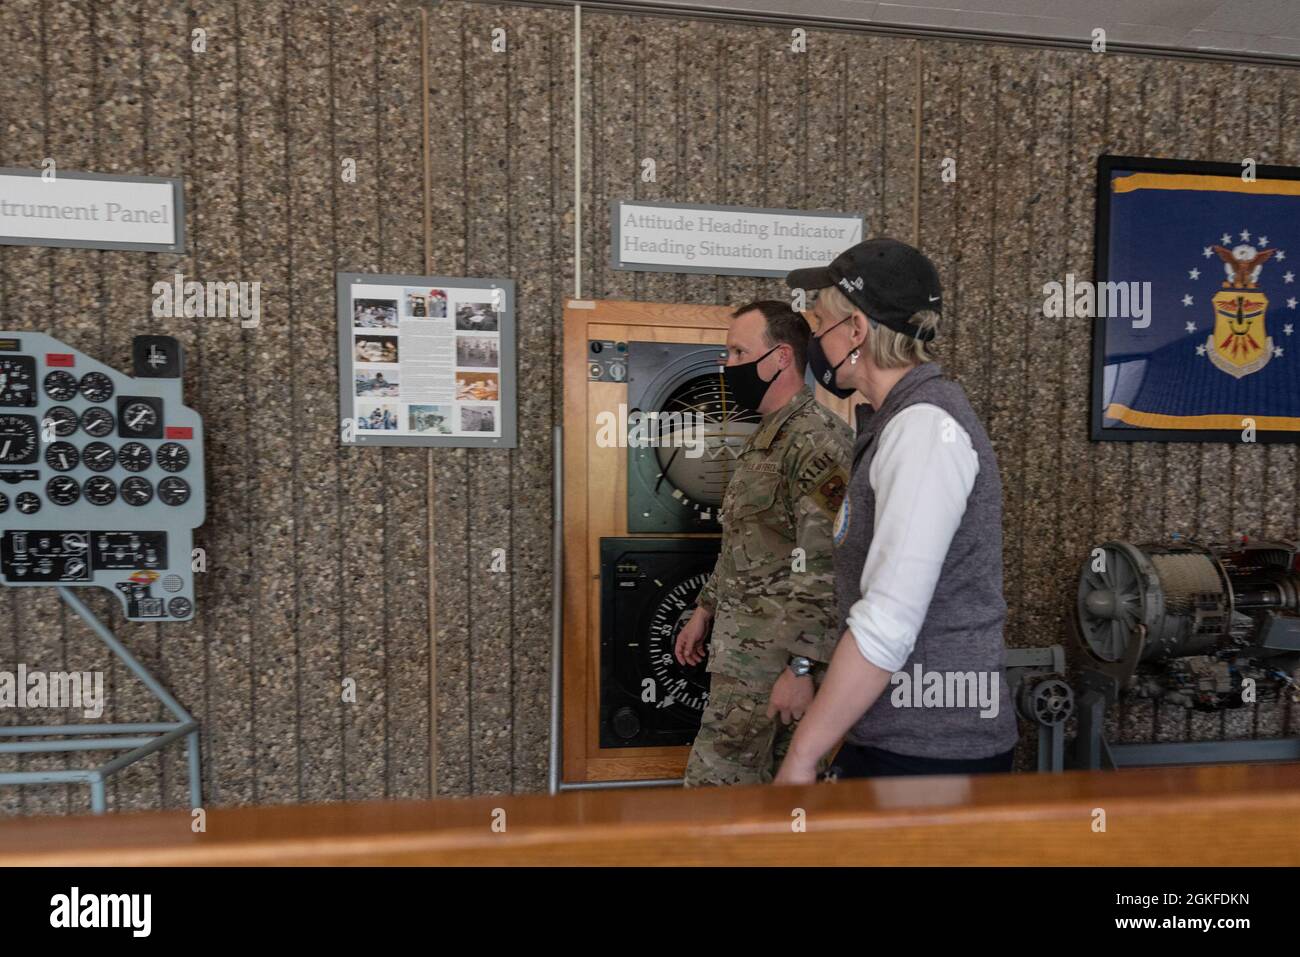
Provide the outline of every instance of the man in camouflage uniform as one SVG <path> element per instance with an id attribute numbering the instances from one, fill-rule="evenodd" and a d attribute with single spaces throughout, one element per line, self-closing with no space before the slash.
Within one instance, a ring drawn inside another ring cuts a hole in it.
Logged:
<path id="1" fill-rule="evenodd" d="M 708 669 L 712 677 L 709 697 L 686 769 L 686 786 L 768 783 L 779 767 L 797 722 L 809 705 L 843 628 L 835 609 L 831 527 L 845 491 L 853 435 L 844 422 L 817 403 L 804 379 L 809 328 L 804 318 L 779 301 L 761 301 L 736 309 L 727 339 L 728 360 L 724 374 L 735 401 L 762 414 L 762 420 L 741 451 L 722 503 L 723 536 L 717 566 L 699 594 L 697 608 L 677 639 L 675 654 L 683 664 L 697 664 L 704 656 L 703 643 L 712 622 Z"/>

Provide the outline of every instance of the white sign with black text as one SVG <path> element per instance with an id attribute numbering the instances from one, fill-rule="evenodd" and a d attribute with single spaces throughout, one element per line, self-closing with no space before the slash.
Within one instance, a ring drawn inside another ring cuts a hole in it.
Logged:
<path id="1" fill-rule="evenodd" d="M 828 263 L 844 250 L 863 239 L 865 218 L 859 214 L 738 207 L 615 201 L 611 205 L 612 267 L 622 269 L 730 275 L 783 276 L 791 270 Z"/>
<path id="2" fill-rule="evenodd" d="M 182 182 L 176 179 L 65 172 L 53 168 L 43 171 L 0 168 L 0 244 L 135 250 L 153 252 L 184 252 L 184 215 Z"/>

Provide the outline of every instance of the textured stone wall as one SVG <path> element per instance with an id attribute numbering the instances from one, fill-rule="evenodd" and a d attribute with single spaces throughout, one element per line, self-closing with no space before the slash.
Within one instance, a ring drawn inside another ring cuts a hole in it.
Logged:
<path id="1" fill-rule="evenodd" d="M 189 247 L 184 255 L 0 247 L 0 326 L 43 329 L 124 370 L 132 334 L 173 333 L 190 349 L 186 399 L 206 417 L 210 516 L 196 538 L 211 556 L 191 625 L 123 625 L 109 596 L 90 593 L 93 605 L 202 722 L 208 804 L 393 797 L 440 795 L 538 790 L 545 784 L 550 603 L 551 430 L 560 408 L 560 311 L 573 286 L 573 20 L 568 12 L 456 2 L 428 5 L 432 230 L 424 232 L 420 7 L 400 0 L 99 0 L 6 0 L 0 10 L 0 165 L 35 167 L 48 155 L 63 168 L 185 177 Z M 583 45 L 584 295 L 724 304 L 782 291 L 772 281 L 612 271 L 608 264 L 608 200 L 630 198 L 862 210 L 871 233 L 918 239 L 939 265 L 947 290 L 945 364 L 964 381 L 998 448 L 1006 491 L 1006 576 L 1013 646 L 1066 641 L 1064 614 L 1087 546 L 1111 536 L 1298 534 L 1295 446 L 1094 444 L 1086 438 L 1090 337 L 1085 321 L 1039 318 L 1043 282 L 1091 272 L 1095 157 L 1104 152 L 1300 164 L 1295 71 L 811 31 L 806 56 L 788 53 L 788 29 L 586 13 Z M 515 450 L 344 449 L 338 446 L 334 271 L 424 272 L 433 273 L 512 276 L 518 283 L 520 446 Z M 38 668 L 109 668 L 107 652 L 50 594 L 0 590 L 0 660 Z M 189 278 L 261 280 L 263 321 L 256 330 L 223 320 L 152 320 L 149 286 L 179 271 Z M 1212 717 L 1135 706 L 1114 717 L 1126 740 L 1296 733 L 1284 708 Z M 109 793 L 118 807 L 184 806 L 183 754 L 172 750 L 120 776 Z M 84 787 L 0 788 L 0 813 L 68 813 L 89 807 Z M 142 688 L 119 667 L 110 671 L 111 720 L 159 717 Z M 508 573 L 490 573 L 492 549 L 506 548 Z M 191 30 L 207 30 L 208 52 L 190 53 Z M 65 767 L 57 756 L 25 759 L 23 768 Z M 492 28 L 507 30 L 507 52 L 491 52 Z M 357 182 L 341 181 L 343 158 L 357 160 Z M 346 677 L 358 683 L 355 705 L 339 698 Z M 945 157 L 958 161 L 955 184 L 939 176 Z M 656 182 L 639 178 L 645 157 L 656 159 Z M 0 724 L 49 717 L 0 713 Z"/>

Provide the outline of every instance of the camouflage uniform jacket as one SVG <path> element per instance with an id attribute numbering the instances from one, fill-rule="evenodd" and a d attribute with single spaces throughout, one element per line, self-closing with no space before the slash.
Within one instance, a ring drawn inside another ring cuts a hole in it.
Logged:
<path id="1" fill-rule="evenodd" d="M 853 436 L 845 422 L 819 404 L 806 384 L 784 407 L 765 416 L 743 447 L 723 499 L 721 550 L 713 572 L 699 594 L 698 603 L 714 612 L 707 671 L 765 684 L 774 682 L 793 654 L 827 662 L 843 629 L 835 603 L 832 558 L 832 525 L 845 493 Z"/>

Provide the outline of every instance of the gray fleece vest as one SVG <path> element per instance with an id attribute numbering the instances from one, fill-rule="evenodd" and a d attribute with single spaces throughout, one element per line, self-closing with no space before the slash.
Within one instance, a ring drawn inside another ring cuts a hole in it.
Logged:
<path id="1" fill-rule="evenodd" d="M 943 409 L 969 434 L 980 465 L 963 519 L 953 539 L 911 658 L 847 735 L 850 742 L 900 754 L 945 759 L 977 759 L 1003 753 L 1015 745 L 1019 734 L 1004 670 L 1004 628 L 1006 606 L 1002 591 L 1003 571 L 1000 475 L 994 449 L 961 387 L 932 362 L 914 367 L 892 388 L 878 411 L 859 405 L 853 467 L 843 512 L 837 525 L 834 555 L 837 603 L 842 627 L 853 604 L 861 598 L 860 577 L 873 538 L 875 497 L 868 478 L 878 436 L 891 419 L 906 407 L 924 402 Z"/>

